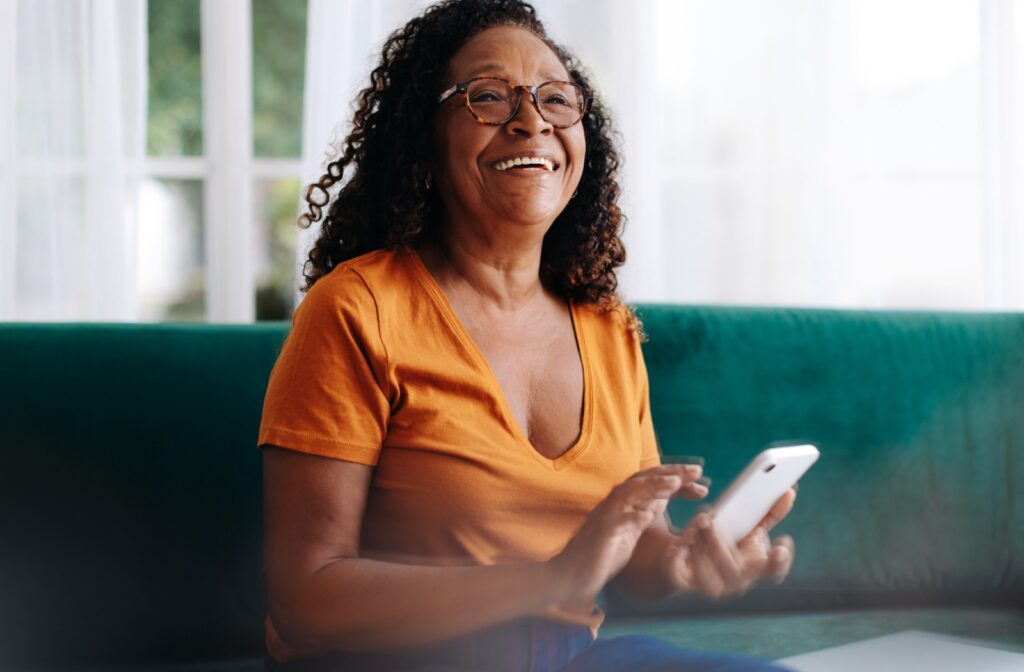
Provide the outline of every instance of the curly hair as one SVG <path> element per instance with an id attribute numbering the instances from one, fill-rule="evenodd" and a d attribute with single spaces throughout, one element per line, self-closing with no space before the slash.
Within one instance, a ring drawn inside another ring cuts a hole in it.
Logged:
<path id="1" fill-rule="evenodd" d="M 448 62 L 471 37 L 490 27 L 511 26 L 527 29 L 551 47 L 576 83 L 592 91 L 587 75 L 574 57 L 549 38 L 533 7 L 522 0 L 443 0 L 390 35 L 383 46 L 380 63 L 371 71 L 370 84 L 358 93 L 352 128 L 335 158 L 327 163 L 324 174 L 305 191 L 307 210 L 299 219 L 299 227 L 306 228 L 323 219 L 322 229 L 304 264 L 305 291 L 340 263 L 376 249 L 414 249 L 439 233 L 442 203 L 426 185 L 431 155 L 431 129 L 438 91 L 446 84 Z M 616 269 L 625 262 L 625 250 L 619 235 L 625 219 L 617 203 L 620 192 L 617 177 L 620 160 L 612 139 L 613 133 L 608 112 L 596 99 L 582 121 L 586 143 L 583 174 L 576 193 L 545 235 L 541 256 L 541 280 L 552 293 L 582 304 L 594 304 L 607 311 L 624 310 L 630 328 L 639 329 L 637 319 L 618 299 Z"/>

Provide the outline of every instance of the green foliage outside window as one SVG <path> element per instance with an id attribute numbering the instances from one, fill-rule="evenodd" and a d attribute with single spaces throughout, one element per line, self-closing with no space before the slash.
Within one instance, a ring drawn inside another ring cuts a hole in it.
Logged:
<path id="1" fill-rule="evenodd" d="M 287 320 L 291 315 L 294 306 L 295 262 L 297 232 L 296 221 L 300 187 L 299 180 L 277 180 L 266 184 L 264 188 L 258 190 L 258 216 L 267 226 L 269 265 L 259 276 L 256 300 L 256 320 Z"/>
<path id="2" fill-rule="evenodd" d="M 195 156 L 203 154 L 200 10 L 200 0 L 152 0 L 148 4 L 149 97 L 147 139 L 147 153 L 152 156 Z"/>
<path id="3" fill-rule="evenodd" d="M 298 158 L 301 154 L 307 4 L 305 0 L 252 0 L 253 40 L 253 115 L 254 155 L 259 157 Z"/>

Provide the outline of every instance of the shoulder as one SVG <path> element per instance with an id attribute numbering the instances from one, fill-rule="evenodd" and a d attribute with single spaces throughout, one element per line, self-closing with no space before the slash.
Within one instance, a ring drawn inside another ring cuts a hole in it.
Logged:
<path id="1" fill-rule="evenodd" d="M 636 365 L 642 362 L 641 346 L 642 331 L 631 308 L 623 303 L 619 302 L 609 306 L 590 304 L 575 304 L 575 311 L 580 317 L 590 347 L 609 359 Z"/>
<path id="2" fill-rule="evenodd" d="M 375 300 L 371 291 L 359 270 L 372 263 L 367 257 L 378 256 L 378 250 L 340 264 L 316 281 L 308 290 L 295 310 L 292 322 L 296 325 L 301 323 L 344 322 L 361 322 L 367 319 L 375 319 Z"/>
<path id="3" fill-rule="evenodd" d="M 400 252 L 382 249 L 370 252 L 341 263 L 320 279 L 309 289 L 295 314 L 307 306 L 306 312 L 331 313 L 363 313 L 374 308 L 377 302 L 378 294 L 394 286 L 405 263 Z"/>

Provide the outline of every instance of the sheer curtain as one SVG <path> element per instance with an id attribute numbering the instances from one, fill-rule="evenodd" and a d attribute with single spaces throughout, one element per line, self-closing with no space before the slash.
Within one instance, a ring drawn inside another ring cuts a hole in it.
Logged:
<path id="1" fill-rule="evenodd" d="M 145 0 L 1 0 L 0 5 L 0 245 L 0 320 L 133 320 L 136 314 L 135 265 L 136 252 L 135 183 L 145 147 L 146 85 Z"/>
<path id="2" fill-rule="evenodd" d="M 431 3 L 424 0 L 308 0 L 308 21 L 302 152 L 302 185 L 308 185 L 320 177 L 326 163 L 349 131 L 354 108 L 352 103 L 358 91 L 369 83 L 369 73 L 378 60 L 383 43 L 388 35 Z M 296 251 L 296 305 L 303 296 L 297 289 L 304 284 L 302 267 L 319 232 L 315 225 L 300 231 Z M 300 195 L 300 211 L 304 209 Z"/>
<path id="3" fill-rule="evenodd" d="M 639 0 L 537 0 L 535 4 L 553 36 L 573 49 L 587 65 L 622 134 L 628 263 L 620 275 L 623 294 L 630 301 L 797 305 L 886 308 L 1024 309 L 1024 155 L 1021 98 L 1024 87 L 1024 10 L 1018 0 Z M 355 89 L 364 84 L 383 38 L 425 3 L 416 2 L 311 0 L 306 93 L 305 181 L 318 175 L 329 138 L 343 135 Z M 300 262 L 314 233 L 308 232 L 298 247 Z"/>

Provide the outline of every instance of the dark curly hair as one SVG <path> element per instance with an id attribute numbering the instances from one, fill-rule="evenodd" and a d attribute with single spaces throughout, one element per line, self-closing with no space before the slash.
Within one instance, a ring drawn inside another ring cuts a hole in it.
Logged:
<path id="1" fill-rule="evenodd" d="M 448 62 L 471 37 L 490 27 L 511 26 L 527 29 L 552 48 L 576 82 L 592 92 L 588 77 L 575 58 L 549 38 L 532 5 L 520 0 L 443 0 L 389 36 L 384 45 L 380 63 L 371 73 L 370 84 L 358 94 L 352 129 L 342 144 L 340 155 L 328 162 L 325 173 L 305 190 L 308 211 L 298 219 L 304 229 L 323 219 L 322 230 L 304 265 L 305 291 L 340 263 L 376 249 L 417 248 L 439 232 L 440 200 L 426 185 L 431 152 L 430 130 L 438 93 L 446 84 Z M 586 144 L 584 169 L 576 194 L 548 230 L 542 247 L 541 282 L 556 294 L 582 304 L 594 304 L 608 311 L 624 308 L 616 293 L 617 281 L 615 270 L 625 262 L 625 251 L 619 235 L 625 219 L 617 204 L 620 191 L 616 178 L 621 161 L 613 143 L 610 117 L 596 99 L 583 120 Z M 632 329 L 639 326 L 629 310 L 626 318 Z"/>

